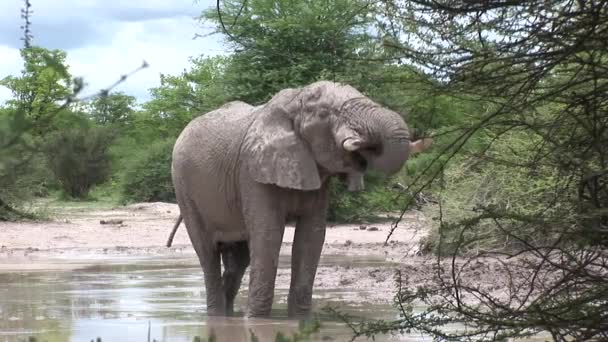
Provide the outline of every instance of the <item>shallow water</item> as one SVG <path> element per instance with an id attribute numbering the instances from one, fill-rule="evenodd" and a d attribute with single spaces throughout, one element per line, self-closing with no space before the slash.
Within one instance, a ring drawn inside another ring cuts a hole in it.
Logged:
<path id="1" fill-rule="evenodd" d="M 0 341 L 22 341 L 33 335 L 40 341 L 88 341 L 100 337 L 105 341 L 148 341 L 148 331 L 151 338 L 160 341 L 192 341 L 195 336 L 206 338 L 212 329 L 221 341 L 249 341 L 249 335 L 252 330 L 260 341 L 273 341 L 278 330 L 288 335 L 297 330 L 297 322 L 286 319 L 286 301 L 288 288 L 280 285 L 275 291 L 275 302 L 271 319 L 210 318 L 205 315 L 205 300 L 202 271 L 195 257 L 141 257 L 124 256 L 85 261 L 92 265 L 69 270 L 0 273 Z M 397 310 L 387 305 L 378 305 L 349 302 L 343 298 L 352 298 L 354 291 L 340 288 L 315 290 L 314 302 L 317 308 L 331 304 L 350 314 L 363 317 L 390 319 L 397 318 Z M 316 340 L 330 340 L 341 341 L 350 339 L 350 330 L 341 323 L 331 320 L 324 320 L 321 332 L 314 336 Z M 342 264 L 352 267 L 377 266 L 386 266 L 384 261 L 362 258 L 338 257 L 325 257 L 320 266 Z M 412 340 L 427 340 L 418 335 L 403 336 L 378 336 L 375 341 Z M 246 290 L 237 297 L 237 308 L 244 308 L 246 301 Z M 80 264 L 84 261 L 67 259 L 58 262 Z M 288 267 L 290 261 L 286 258 L 281 260 L 280 267 Z M 366 293 L 354 293 L 364 298 Z"/>

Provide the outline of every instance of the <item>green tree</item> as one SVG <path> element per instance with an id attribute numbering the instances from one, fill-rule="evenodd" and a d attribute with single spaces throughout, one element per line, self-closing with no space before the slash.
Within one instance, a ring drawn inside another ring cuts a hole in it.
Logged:
<path id="1" fill-rule="evenodd" d="M 32 46 L 21 50 L 24 66 L 21 76 L 8 76 L 0 80 L 0 84 L 11 90 L 13 96 L 0 111 L 0 220 L 17 218 L 26 215 L 17 209 L 22 202 L 41 190 L 41 185 L 47 176 L 43 172 L 39 172 L 43 166 L 44 160 L 40 152 L 39 146 L 49 132 L 57 129 L 57 117 L 66 117 L 69 111 L 67 105 L 72 93 L 70 76 L 65 65 L 65 52 Z"/>
<path id="2" fill-rule="evenodd" d="M 130 159 L 121 173 L 121 196 L 123 201 L 128 202 L 145 202 L 158 201 L 175 202 L 175 194 L 171 176 L 171 161 L 173 146 L 176 139 L 165 139 L 152 144 L 145 149 L 139 152 Z"/>
<path id="3" fill-rule="evenodd" d="M 214 8 L 202 12 L 201 20 L 211 22 L 216 25 L 218 32 L 224 33 L 228 44 L 234 51 L 231 62 L 226 66 L 225 77 L 233 98 L 256 104 L 266 101 L 271 96 L 282 89 L 306 84 L 328 75 L 332 77 L 340 73 L 347 72 L 351 61 L 367 55 L 366 44 L 370 44 L 370 38 L 366 31 L 372 23 L 370 15 L 370 3 L 361 0 L 295 1 L 253 0 L 249 1 L 229 0 L 222 1 L 220 13 Z"/>
<path id="4" fill-rule="evenodd" d="M 110 173 L 110 160 L 109 147 L 113 138 L 109 128 L 105 127 L 97 127 L 92 125 L 87 127 L 64 129 L 50 135 L 44 147 L 44 152 L 51 170 L 66 195 L 73 198 L 82 198 L 87 196 L 90 189 L 95 185 L 100 184 L 106 180 Z"/>
<path id="5" fill-rule="evenodd" d="M 136 103 L 135 97 L 120 92 L 116 92 L 103 96 L 95 97 L 90 103 L 88 109 L 93 120 L 100 125 L 112 126 L 118 128 L 125 128 L 132 124 Z"/>
<path id="6" fill-rule="evenodd" d="M 39 185 L 48 179 L 48 172 L 44 168 L 44 147 L 49 147 L 47 139 L 63 129 L 72 129 L 76 127 L 90 127 L 89 119 L 75 106 L 81 99 L 76 98 L 83 87 L 83 81 L 79 78 L 72 79 L 65 62 L 66 52 L 59 50 L 51 50 L 32 45 L 33 36 L 30 29 L 32 12 L 30 0 L 24 0 L 24 8 L 22 9 L 24 46 L 21 50 L 24 66 L 20 76 L 8 76 L 0 81 L 0 85 L 9 88 L 13 95 L 4 108 L 0 108 L 0 220 L 29 216 L 18 208 L 31 194 L 38 193 Z M 109 88 L 101 91 L 100 95 L 106 95 L 117 85 L 123 82 L 132 74 L 148 66 L 145 60 L 142 65 L 130 73 L 123 76 Z"/>
<path id="7" fill-rule="evenodd" d="M 35 46 L 21 49 L 21 55 L 24 62 L 24 67 L 21 76 L 8 76 L 0 81 L 0 85 L 4 86 L 11 90 L 13 97 L 7 101 L 7 106 L 12 109 L 22 111 L 30 122 L 36 135 L 41 136 L 53 128 L 53 116 L 60 110 L 61 104 L 73 93 L 71 88 L 74 84 L 65 63 L 66 53 L 60 50 L 51 50 Z"/>
<path id="8" fill-rule="evenodd" d="M 160 86 L 150 89 L 152 99 L 143 105 L 143 111 L 139 113 L 136 120 L 137 130 L 142 130 L 146 132 L 145 136 L 150 136 L 151 130 L 158 136 L 167 138 L 176 137 L 186 124 L 193 118 L 201 114 L 214 109 L 227 101 L 228 96 L 224 84 L 224 67 L 228 59 L 222 56 L 215 57 L 199 57 L 191 60 L 190 70 L 186 70 L 177 76 L 160 74 Z"/>
<path id="9" fill-rule="evenodd" d="M 20 204 L 36 192 L 36 181 L 33 176 L 35 172 L 32 162 L 34 155 L 32 151 L 34 147 L 32 135 L 25 133 L 29 126 L 24 112 L 9 108 L 0 108 L 0 221 L 19 218 L 26 215 L 18 209 Z"/>
<path id="10" fill-rule="evenodd" d="M 469 114 L 457 127 L 444 126 L 439 133 L 446 139 L 437 147 L 443 152 L 431 162 L 432 169 L 421 182 L 414 184 L 415 192 L 437 184 L 436 231 L 432 237 L 437 257 L 437 281 L 420 287 L 398 278 L 399 291 L 395 299 L 401 316 L 398 320 L 350 326 L 358 336 L 390 331 L 417 330 L 442 340 L 506 340 L 547 332 L 555 341 L 607 339 L 608 301 L 606 250 L 608 243 L 608 130 L 608 69 L 601 67 L 608 59 L 604 34 L 608 20 L 608 6 L 602 2 L 558 1 L 498 2 L 417 1 L 381 1 L 381 19 L 386 22 L 386 43 L 403 62 L 419 67 L 441 86 L 437 88 L 447 97 L 453 96 L 476 104 L 478 110 Z M 498 260 L 500 272 L 506 275 L 501 296 L 480 287 L 477 279 L 466 274 L 478 274 L 480 265 L 490 259 Z M 465 324 L 466 329 L 450 329 L 453 323 Z M 413 312 L 412 307 L 424 303 L 423 312 Z M 457 256 L 465 256 L 466 260 L 459 262 Z"/>

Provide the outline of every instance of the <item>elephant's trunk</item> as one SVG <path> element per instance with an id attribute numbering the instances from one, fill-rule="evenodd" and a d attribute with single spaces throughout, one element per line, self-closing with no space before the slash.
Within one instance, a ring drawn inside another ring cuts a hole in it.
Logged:
<path id="1" fill-rule="evenodd" d="M 402 118 L 396 113 L 389 112 L 385 120 L 380 120 L 375 135 L 379 142 L 379 154 L 374 155 L 370 158 L 368 158 L 368 162 L 371 169 L 381 172 L 388 176 L 395 174 L 399 171 L 409 157 L 410 138 L 407 126 Z"/>
<path id="2" fill-rule="evenodd" d="M 344 106 L 343 110 L 348 114 L 349 121 L 348 125 L 342 125 L 337 131 L 335 140 L 347 150 L 355 152 L 365 159 L 368 168 L 390 176 L 398 172 L 410 156 L 410 137 L 409 130 L 404 120 L 399 114 L 381 107 L 370 101 L 353 101 Z"/>

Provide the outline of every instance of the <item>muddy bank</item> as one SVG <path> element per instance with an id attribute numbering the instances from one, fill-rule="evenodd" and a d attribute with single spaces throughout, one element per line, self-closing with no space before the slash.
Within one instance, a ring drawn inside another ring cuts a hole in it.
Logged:
<path id="1" fill-rule="evenodd" d="M 118 252 L 124 248 L 137 248 L 141 252 L 146 250 L 159 252 L 163 249 L 170 231 L 179 213 L 179 208 L 175 204 L 161 203 L 144 203 L 101 210 L 88 207 L 69 207 L 55 215 L 51 221 L 41 222 L 18 222 L 0 223 L 0 229 L 3 237 L 0 241 L 0 252 L 5 253 L 18 250 L 49 251 L 74 248 L 81 249 L 91 249 L 108 248 Z M 326 235 L 326 246 L 333 246 L 326 251 L 332 253 L 341 253 L 341 248 L 345 252 L 355 249 L 360 245 L 379 245 L 384 242 L 390 228 L 391 222 L 366 225 L 365 229 L 359 225 L 330 225 Z M 411 212 L 406 215 L 391 239 L 391 243 L 401 245 L 406 244 L 412 248 L 416 247 L 427 226 L 427 219 L 417 212 Z M 189 248 L 190 244 L 185 228 L 182 223 L 172 245 L 178 248 Z M 283 243 L 290 243 L 293 239 L 294 227 L 287 226 L 284 236 Z M 371 250 L 374 254 L 380 252 Z"/>
<path id="2" fill-rule="evenodd" d="M 183 225 L 179 228 L 171 248 L 165 247 L 166 240 L 179 211 L 176 205 L 164 203 L 144 203 L 121 207 L 102 209 L 87 207 L 72 207 L 60 210 L 50 222 L 0 223 L 0 273 L 49 270 L 70 270 L 114 260 L 118 258 L 162 256 L 169 258 L 181 257 L 196 258 Z M 437 276 L 437 261 L 433 256 L 419 256 L 419 243 L 428 228 L 429 222 L 420 212 L 408 212 L 386 246 L 384 243 L 392 222 L 370 224 L 365 227 L 358 225 L 337 225 L 328 227 L 322 260 L 315 281 L 315 288 L 319 290 L 340 287 L 351 287 L 365 294 L 349 300 L 356 302 L 369 301 L 387 303 L 392 302 L 395 291 L 394 277 L 397 271 L 401 272 L 412 286 L 428 284 Z M 466 268 L 460 277 L 473 279 L 478 285 L 500 296 L 506 283 L 501 280 L 500 264 L 492 260 L 482 261 Z M 287 226 L 281 251 L 282 258 L 288 261 L 295 228 Z M 278 271 L 277 287 L 288 287 L 290 279 L 288 266 Z M 348 264 L 360 260 L 368 262 L 355 268 Z M 339 256 L 349 257 L 348 262 L 335 263 Z M 466 261 L 456 260 L 460 264 Z"/>

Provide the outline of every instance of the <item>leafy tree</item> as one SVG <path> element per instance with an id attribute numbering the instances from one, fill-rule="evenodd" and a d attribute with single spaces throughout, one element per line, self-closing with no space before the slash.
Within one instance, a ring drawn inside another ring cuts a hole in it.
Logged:
<path id="1" fill-rule="evenodd" d="M 444 340 L 503 340 L 547 332 L 556 341 L 606 339 L 607 304 L 608 188 L 608 123 L 608 70 L 600 66 L 608 60 L 604 34 L 608 20 L 608 6 L 602 2 L 558 1 L 500 2 L 444 2 L 418 0 L 405 2 L 382 1 L 378 18 L 386 23 L 385 43 L 402 62 L 415 66 L 436 80 L 442 93 L 473 103 L 481 110 L 468 114 L 468 121 L 439 131 L 444 141 L 438 148 L 443 152 L 429 163 L 426 176 L 412 186 L 416 193 L 435 184 L 439 189 L 434 252 L 438 254 L 436 282 L 415 288 L 404 279 L 398 278 L 399 291 L 395 299 L 401 315 L 400 320 L 351 326 L 357 336 L 414 329 Z M 497 297 L 463 276 L 488 259 L 498 260 L 500 269 L 508 278 L 504 286 L 507 297 Z M 465 323 L 466 330 L 445 330 L 448 324 Z M 427 307 L 421 313 L 414 313 L 411 308 L 422 301 Z M 468 258 L 462 263 L 456 262 L 458 254 Z"/>
<path id="2" fill-rule="evenodd" d="M 155 143 L 140 152 L 127 162 L 126 166 L 122 171 L 121 194 L 123 201 L 127 202 L 138 201 L 142 202 L 157 201 L 175 202 L 175 195 L 171 175 L 171 156 L 175 139 L 167 139 Z"/>
<path id="3" fill-rule="evenodd" d="M 359 0 L 303 1 L 285 1 L 259 0 L 245 1 L 231 0 L 221 2 L 220 12 L 212 8 L 203 12 L 200 20 L 214 22 L 218 31 L 224 33 L 228 44 L 234 51 L 231 62 L 226 66 L 225 78 L 230 90 L 232 98 L 255 104 L 263 103 L 273 94 L 285 88 L 302 85 L 313 82 L 326 73 L 334 75 L 347 71 L 350 60 L 358 58 L 371 38 L 366 31 L 371 22 L 368 2 Z"/>
<path id="4" fill-rule="evenodd" d="M 59 182 L 64 193 L 68 196 L 74 198 L 82 198 L 87 196 L 90 189 L 95 185 L 100 184 L 106 180 L 110 172 L 110 160 L 109 147 L 112 140 L 112 135 L 109 128 L 103 127 L 90 126 L 77 128 L 65 129 L 54 133 L 50 135 L 44 149 L 51 170 Z"/>
<path id="5" fill-rule="evenodd" d="M 160 86 L 150 89 L 152 99 L 143 105 L 144 111 L 139 114 L 136 119 L 137 130 L 142 129 L 146 131 L 155 130 L 155 134 L 164 137 L 176 137 L 186 124 L 193 118 L 201 114 L 214 109 L 227 101 L 228 95 L 223 83 L 224 67 L 228 59 L 222 56 L 215 57 L 200 57 L 192 59 L 190 69 L 176 76 L 160 74 Z"/>
<path id="6" fill-rule="evenodd" d="M 90 102 L 89 107 L 90 114 L 93 120 L 100 125 L 113 126 L 117 128 L 122 128 L 127 127 L 132 124 L 136 101 L 135 97 L 120 92 L 116 92 L 103 96 L 96 97 Z"/>
<path id="7" fill-rule="evenodd" d="M 20 77 L 8 76 L 0 81 L 0 85 L 4 86 L 11 90 L 13 97 L 7 101 L 7 107 L 24 112 L 34 129 L 36 135 L 41 136 L 53 128 L 52 117 L 60 108 L 62 102 L 72 95 L 71 85 L 74 85 L 65 63 L 66 53 L 60 50 L 49 50 L 41 47 L 34 46 L 20 50 L 24 63 L 24 68 Z"/>
<path id="8" fill-rule="evenodd" d="M 8 76 L 0 81 L 0 85 L 7 87 L 12 91 L 13 97 L 0 112 L 0 186 L 0 220 L 16 218 L 27 215 L 16 208 L 25 200 L 39 191 L 46 177 L 43 172 L 38 172 L 41 168 L 44 160 L 40 152 L 39 145 L 48 133 L 58 128 L 56 117 L 67 112 L 72 93 L 68 85 L 77 84 L 71 81 L 65 65 L 65 53 L 58 50 L 49 50 L 39 47 L 31 46 L 20 50 L 24 61 L 24 68 L 21 77 Z"/>
<path id="9" fill-rule="evenodd" d="M 28 122 L 23 111 L 7 108 L 0 108 L 0 221 L 12 219 L 17 219 L 29 215 L 19 210 L 19 205 L 36 192 L 38 188 L 38 181 L 35 176 L 35 168 L 32 162 L 35 158 L 32 152 L 33 146 L 33 139 L 31 135 L 22 133 L 28 128 Z"/>
<path id="10" fill-rule="evenodd" d="M 48 173 L 44 168 L 43 146 L 47 143 L 47 139 L 58 131 L 75 126 L 87 125 L 88 120 L 80 115 L 74 104 L 81 100 L 76 98 L 83 86 L 83 81 L 79 78 L 72 79 L 65 63 L 66 53 L 60 50 L 50 50 L 32 45 L 33 36 L 30 29 L 31 19 L 31 2 L 24 0 L 24 7 L 22 11 L 24 48 L 20 50 L 24 63 L 24 67 L 21 76 L 8 76 L 0 81 L 0 85 L 10 88 L 14 97 L 8 101 L 6 108 L 0 108 L 0 220 L 13 219 L 32 215 L 20 211 L 19 206 L 34 193 L 41 193 L 39 185 L 48 179 Z M 112 88 L 126 80 L 129 75 L 148 66 L 145 62 L 141 66 L 128 75 L 124 75 L 108 89 L 101 90 L 101 94 L 108 94 Z M 40 170 L 46 171 L 36 174 Z"/>

